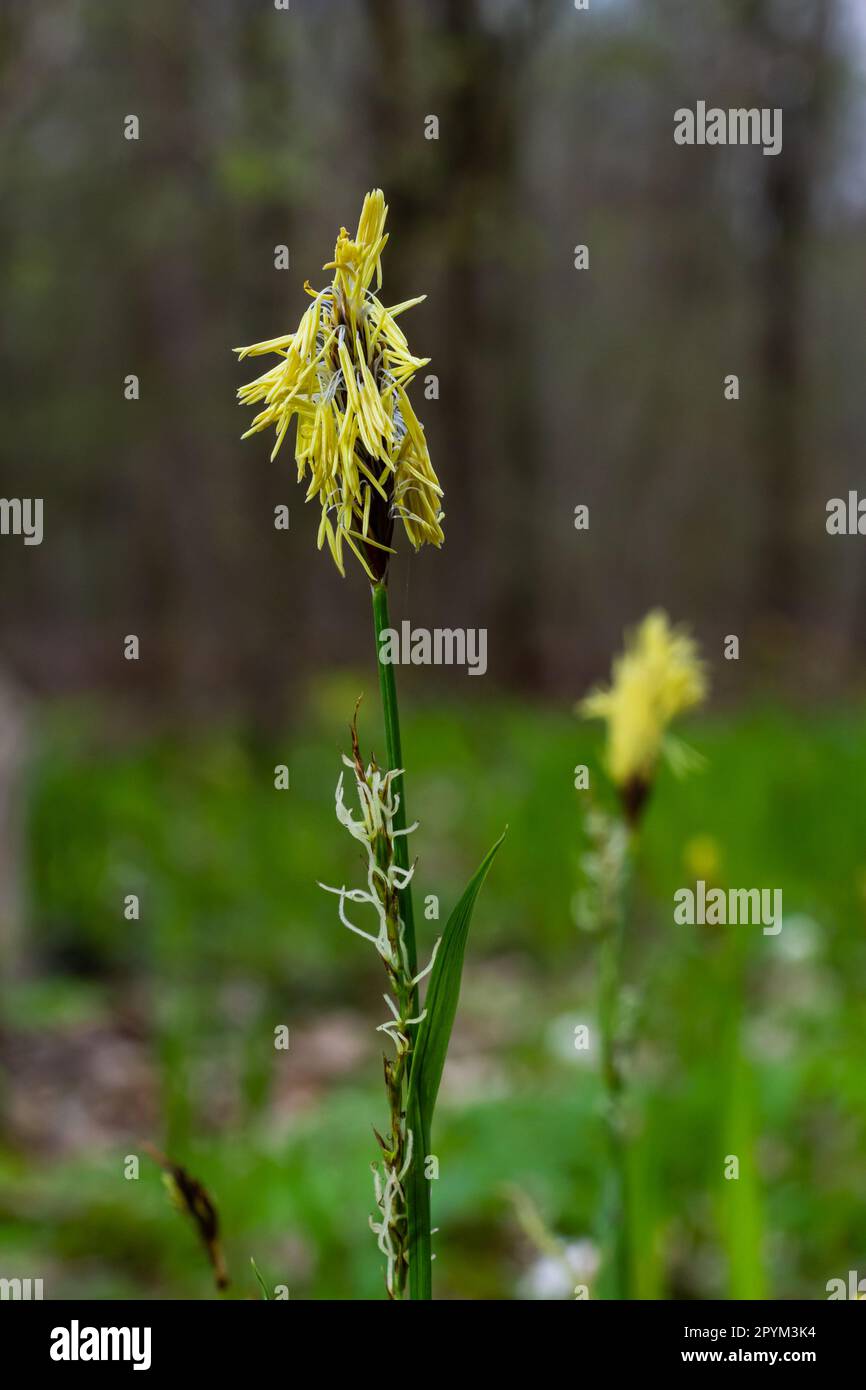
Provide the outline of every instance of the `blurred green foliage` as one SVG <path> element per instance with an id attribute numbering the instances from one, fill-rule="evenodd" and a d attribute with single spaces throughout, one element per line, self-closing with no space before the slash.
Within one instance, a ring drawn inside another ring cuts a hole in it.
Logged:
<path id="1" fill-rule="evenodd" d="M 196 737 L 168 732 L 132 743 L 108 731 L 92 709 L 47 716 L 30 785 L 28 833 L 34 960 L 8 1002 L 7 1030 L 62 1035 L 136 993 L 163 1114 L 152 1137 L 206 1185 L 218 1203 L 236 1296 L 257 1296 L 250 1255 L 270 1284 L 287 1283 L 293 1298 L 380 1296 L 379 1258 L 367 1228 L 374 1123 L 383 1120 L 375 1035 L 383 989 L 374 954 L 343 930 L 316 880 L 347 884 L 358 869 L 352 846 L 333 818 L 333 790 L 339 768 L 338 713 L 352 710 L 357 683 L 344 675 L 316 690 L 286 738 L 265 744 L 238 729 Z M 663 772 L 646 821 L 626 962 L 638 1034 L 633 1179 L 641 1237 L 637 1276 L 643 1295 L 823 1297 L 826 1281 L 862 1264 L 866 1227 L 860 1187 L 866 1112 L 861 1059 L 866 1038 L 866 854 L 850 799 L 866 771 L 866 710 L 809 716 L 769 706 L 699 723 L 690 733 L 707 767 L 682 783 Z M 505 1189 L 515 1183 L 532 1195 L 553 1231 L 568 1241 L 593 1235 L 603 1151 L 594 1066 L 573 1050 L 573 1024 L 593 1019 L 596 943 L 574 925 L 572 896 L 581 881 L 582 805 L 571 770 L 586 760 L 600 789 L 596 733 L 565 710 L 501 700 L 473 707 L 415 707 L 404 728 L 419 896 L 440 895 L 442 921 L 472 866 L 506 822 L 510 830 L 473 921 L 463 998 L 433 1139 L 442 1177 L 433 1187 L 437 1293 L 461 1297 L 515 1297 L 538 1257 L 521 1234 Z M 166 1204 L 157 1170 L 145 1157 L 139 1182 L 123 1181 L 123 1156 L 141 1151 L 130 1136 L 27 1160 L 10 1140 L 0 1169 L 0 1234 L 6 1261 L 50 1276 L 50 1296 L 213 1296 L 208 1272 L 192 1232 Z M 786 924 L 777 938 L 753 928 L 675 928 L 671 894 L 701 875 L 722 885 L 782 888 Z M 304 1055 L 294 1040 L 347 1009 L 369 1033 L 369 1050 L 287 1107 L 274 1099 Z M 361 711 L 362 744 L 382 745 L 373 711 Z M 292 1050 L 273 1052 L 274 1024 L 291 1026 Z M 123 920 L 123 896 L 140 893 L 141 921 Z M 275 764 L 289 765 L 290 791 L 273 790 Z M 727 1154 L 740 1155 L 740 1181 L 722 1179 Z M 420 919 L 421 954 L 432 946 L 437 924 Z"/>

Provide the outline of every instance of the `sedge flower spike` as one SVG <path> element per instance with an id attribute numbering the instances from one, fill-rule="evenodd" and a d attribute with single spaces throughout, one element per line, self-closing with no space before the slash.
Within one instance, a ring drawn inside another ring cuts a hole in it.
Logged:
<path id="1" fill-rule="evenodd" d="M 341 228 L 332 260 L 323 269 L 334 271 L 332 283 L 318 292 L 305 283 L 312 300 L 295 332 L 236 350 L 240 359 L 274 353 L 280 360 L 265 373 L 237 391 L 243 405 L 263 404 L 243 438 L 273 426 L 277 435 L 271 457 L 276 458 L 292 419 L 298 417 L 295 454 L 300 482 L 310 473 L 306 500 L 317 499 L 322 507 L 317 546 L 327 544 L 338 570 L 344 575 L 344 546 L 354 553 L 372 583 L 382 580 L 387 572 L 395 522 L 400 521 L 412 546 L 443 544 L 441 489 L 431 463 L 423 429 L 410 404 L 406 389 L 414 376 L 430 359 L 414 357 L 396 320 L 401 313 L 424 300 L 424 295 L 387 309 L 377 295 L 382 283 L 381 255 L 389 237 L 384 230 L 388 210 L 381 189 L 366 195 L 355 237 Z"/>
<path id="2" fill-rule="evenodd" d="M 402 1298 L 408 1274 L 409 1217 L 406 1178 L 412 1163 L 414 1135 L 407 1118 L 406 1098 L 412 1047 L 412 1031 L 426 1017 L 426 1009 L 417 1014 L 414 1003 L 419 982 L 432 971 L 439 945 L 438 940 L 427 966 L 416 974 L 409 962 L 399 896 L 412 880 L 415 867 L 401 868 L 397 861 L 397 842 L 417 829 L 415 824 L 401 829 L 395 825 L 401 798 L 395 786 L 403 770 L 381 771 L 373 759 L 365 766 L 360 753 L 355 720 L 351 725 L 352 757 L 343 756 L 343 763 L 352 773 L 360 816 L 346 803 L 343 772 L 338 779 L 335 802 L 337 819 L 361 847 L 366 866 L 366 885 L 357 888 L 320 886 L 337 896 L 340 921 L 347 929 L 373 944 L 386 968 L 390 991 L 383 996 L 390 1015 L 376 1030 L 392 1042 L 395 1056 L 382 1058 L 391 1125 L 385 1137 L 374 1130 L 381 1151 L 379 1163 L 372 1164 L 377 1215 L 369 1221 L 385 1260 L 385 1282 L 389 1297 Z M 374 931 L 365 930 L 348 916 L 347 903 L 355 916 L 362 909 Z"/>
<path id="3" fill-rule="evenodd" d="M 657 610 L 649 613 L 635 632 L 627 636 L 624 653 L 614 660 L 611 687 L 594 690 L 577 708 L 587 718 L 601 718 L 607 722 L 606 766 L 632 816 L 636 818 L 663 754 L 683 767 L 689 756 L 668 734 L 669 725 L 677 716 L 700 704 L 708 693 L 705 672 L 693 639 L 685 632 L 672 628 L 665 613 Z"/>

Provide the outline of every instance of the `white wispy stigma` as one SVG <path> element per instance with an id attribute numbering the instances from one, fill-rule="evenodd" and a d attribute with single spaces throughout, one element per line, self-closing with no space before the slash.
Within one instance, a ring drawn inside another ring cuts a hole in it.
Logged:
<path id="1" fill-rule="evenodd" d="M 405 1120 L 403 1097 L 412 1045 L 412 1029 L 425 1018 L 426 1009 L 419 1013 L 413 1008 L 416 986 L 433 969 L 439 944 L 438 940 L 428 964 L 413 976 L 405 944 L 400 895 L 412 881 L 415 865 L 403 870 L 395 861 L 395 843 L 398 837 L 416 830 L 417 822 L 403 830 L 395 830 L 393 822 L 401 801 L 394 784 L 403 773 L 399 768 L 384 772 L 373 762 L 363 766 L 353 725 L 354 758 L 343 756 L 343 762 L 353 775 L 358 811 L 346 804 L 345 771 L 340 773 L 335 796 L 336 818 L 363 849 L 366 873 L 365 887 L 321 887 L 339 898 L 338 914 L 341 925 L 372 943 L 386 967 L 390 988 L 383 996 L 390 1016 L 376 1028 L 392 1042 L 395 1056 L 383 1059 L 392 1125 L 387 1139 L 376 1133 L 381 1152 L 381 1162 L 372 1165 L 377 1216 L 368 1219 L 386 1263 L 385 1280 L 389 1296 L 400 1298 L 406 1278 L 408 1229 L 406 1196 L 403 1183 L 412 1161 L 413 1135 Z M 347 905 L 368 911 L 368 930 L 349 917 Z"/>
<path id="2" fill-rule="evenodd" d="M 577 926 L 589 932 L 599 931 L 605 923 L 614 920 L 625 880 L 628 850 L 628 832 L 621 820 L 596 807 L 590 807 L 586 816 L 588 847 L 580 860 L 583 883 L 574 900 L 574 915 Z"/>
<path id="3" fill-rule="evenodd" d="M 392 969 L 409 969 L 403 937 L 402 919 L 395 940 L 393 932 L 389 933 L 388 897 L 405 889 L 414 875 L 414 865 L 404 870 L 395 863 L 393 854 L 381 854 L 382 846 L 389 847 L 399 835 L 412 833 L 417 827 L 418 821 L 402 831 L 394 829 L 393 820 L 400 803 L 399 794 L 392 789 L 395 779 L 402 775 L 402 768 L 383 773 L 371 762 L 361 776 L 354 761 L 343 754 L 343 763 L 353 771 L 362 818 L 357 819 L 344 800 L 344 772 L 338 779 L 335 798 L 337 819 L 367 851 L 367 889 L 341 887 L 336 889 L 320 882 L 319 887 L 340 897 L 339 914 L 341 923 L 351 931 L 372 942 L 387 966 Z M 374 934 L 359 927 L 346 916 L 346 901 L 373 908 L 379 930 Z"/>

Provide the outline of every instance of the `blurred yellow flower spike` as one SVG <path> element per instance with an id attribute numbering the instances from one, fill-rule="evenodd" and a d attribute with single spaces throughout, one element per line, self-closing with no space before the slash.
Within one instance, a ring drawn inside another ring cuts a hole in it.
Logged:
<path id="1" fill-rule="evenodd" d="M 264 404 L 243 438 L 273 426 L 277 434 L 271 457 L 275 459 L 293 417 L 297 415 L 296 458 L 299 482 L 311 474 L 306 499 L 318 498 L 322 511 L 318 537 L 320 550 L 326 541 L 339 573 L 344 574 L 344 545 L 355 554 L 372 583 L 382 580 L 387 572 L 395 521 L 400 520 L 412 547 L 443 544 L 441 489 L 431 463 L 423 428 L 411 408 L 406 389 L 417 371 L 430 361 L 411 355 L 406 338 L 396 321 L 399 314 L 423 301 L 424 295 L 387 309 L 370 287 L 375 275 L 376 292 L 382 284 L 381 254 L 389 238 L 384 232 L 387 209 L 381 189 L 366 195 L 354 239 L 341 227 L 332 260 L 323 267 L 334 271 L 332 283 L 320 292 L 304 285 L 312 300 L 295 332 L 236 350 L 240 359 L 274 353 L 280 360 L 264 374 L 237 391 L 242 405 Z"/>
<path id="2" fill-rule="evenodd" d="M 668 726 L 677 716 L 700 704 L 708 693 L 705 672 L 694 641 L 686 632 L 672 628 L 665 613 L 658 610 L 649 613 L 634 633 L 627 635 L 624 653 L 614 660 L 611 686 L 593 691 L 577 708 L 587 718 L 601 718 L 607 722 L 606 766 L 612 779 L 636 814 L 653 779 L 660 756 L 668 751 Z M 677 745 L 673 761 L 683 764 L 681 745 Z"/>

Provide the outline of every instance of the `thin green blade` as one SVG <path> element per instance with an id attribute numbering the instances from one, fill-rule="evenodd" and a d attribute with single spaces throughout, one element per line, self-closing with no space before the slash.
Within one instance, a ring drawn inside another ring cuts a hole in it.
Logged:
<path id="1" fill-rule="evenodd" d="M 260 1271 L 259 1270 L 254 1258 L 250 1256 L 250 1261 L 253 1271 L 261 1292 L 263 1300 L 267 1301 L 271 1301 L 271 1295 Z"/>
<path id="2" fill-rule="evenodd" d="M 430 980 L 425 1003 L 426 1013 L 417 1030 L 413 1053 L 407 1104 L 407 1123 L 413 1134 L 413 1158 L 407 1178 L 407 1197 L 409 1224 L 409 1277 L 411 1299 L 430 1299 L 431 1290 L 430 1190 L 425 1171 L 434 1111 L 459 998 L 466 941 L 476 898 L 504 837 L 504 832 L 482 861 L 445 925 Z"/>

